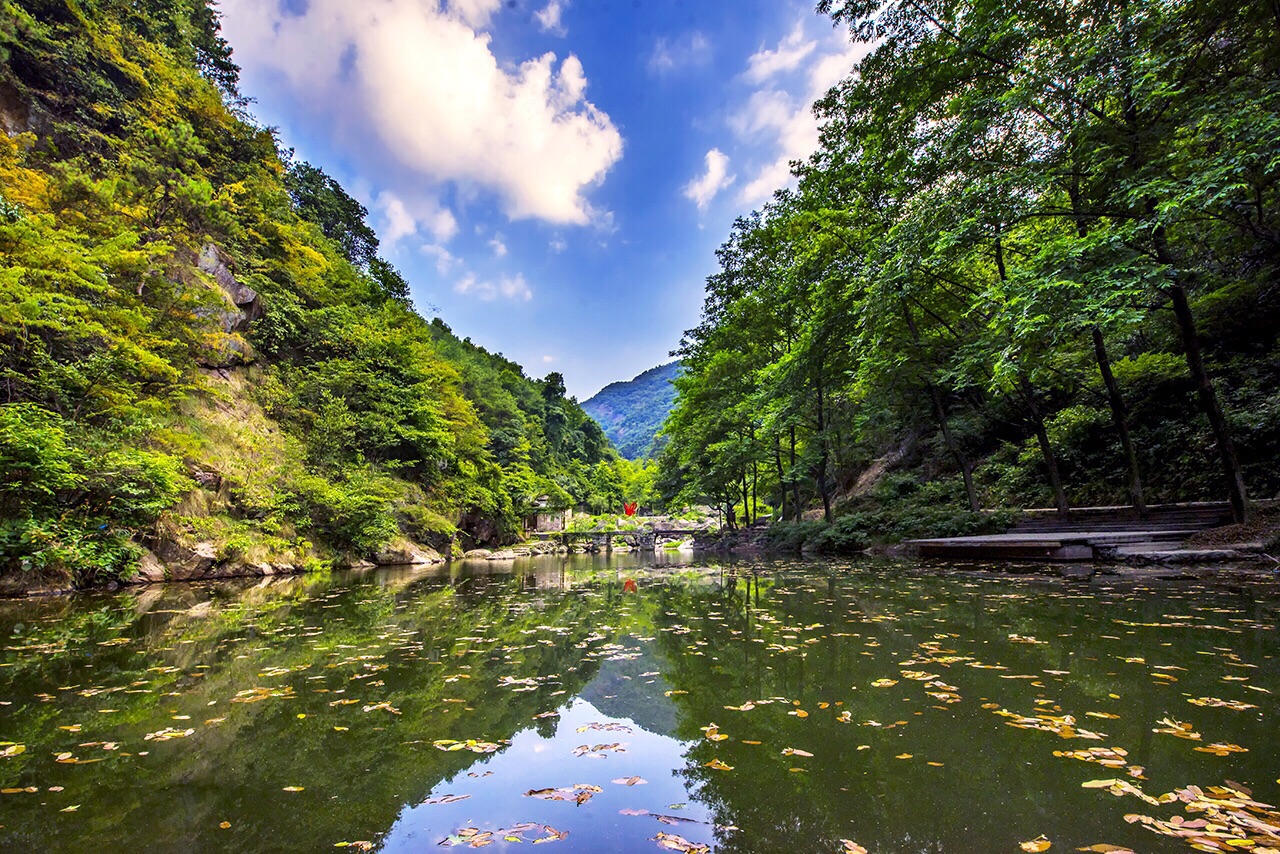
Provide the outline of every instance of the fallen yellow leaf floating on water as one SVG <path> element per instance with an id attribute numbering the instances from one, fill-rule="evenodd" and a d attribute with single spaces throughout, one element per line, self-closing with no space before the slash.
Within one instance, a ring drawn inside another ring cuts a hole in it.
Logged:
<path id="1" fill-rule="evenodd" d="M 1219 698 L 1209 697 L 1201 697 L 1199 698 L 1188 698 L 1188 702 L 1198 706 L 1227 708 L 1232 710 L 1241 711 L 1258 708 L 1255 705 L 1233 700 L 1224 700 Z"/>
<path id="2" fill-rule="evenodd" d="M 886 678 L 882 678 L 874 680 L 871 684 L 874 687 L 882 688 L 891 687 L 897 684 L 897 680 Z"/>
<path id="3" fill-rule="evenodd" d="M 304 791 L 305 787 L 297 786 L 288 786 L 283 788 L 283 791 L 288 792 L 299 792 Z"/>
<path id="4" fill-rule="evenodd" d="M 630 787 L 636 785 L 647 784 L 647 781 L 641 777 L 637 776 L 632 776 L 630 777 L 613 779 L 611 782 L 615 784 L 625 785 Z"/>
<path id="5" fill-rule="evenodd" d="M 220 829 L 228 829 L 233 825 L 228 821 L 224 821 L 219 824 Z"/>
<path id="6" fill-rule="evenodd" d="M 1135 854 L 1132 849 L 1125 847 L 1112 845 L 1104 843 L 1099 843 L 1092 846 L 1077 848 L 1078 851 L 1099 852 L 1099 854 Z"/>
<path id="7" fill-rule="evenodd" d="M 711 850 L 709 845 L 693 843 L 677 835 L 660 832 L 652 839 L 658 843 L 658 847 L 667 850 L 682 852 L 686 854 L 706 854 Z"/>
<path id="8" fill-rule="evenodd" d="M 78 810 L 80 805 L 75 805 L 69 806 L 60 810 L 60 812 L 74 812 Z"/>
<path id="9" fill-rule="evenodd" d="M 1048 850 L 1051 846 L 1051 841 L 1043 835 L 1035 839 L 1020 843 L 1021 849 L 1028 852 L 1043 852 Z"/>
<path id="10" fill-rule="evenodd" d="M 1192 748 L 1196 751 L 1208 753 L 1221 757 L 1233 753 L 1239 753 L 1248 752 L 1248 749 L 1235 744 L 1215 743 L 1205 746 Z"/>
<path id="11" fill-rule="evenodd" d="M 848 839 L 841 839 L 840 841 L 843 846 L 843 854 L 869 854 L 866 848 Z"/>
<path id="12" fill-rule="evenodd" d="M 782 755 L 793 755 L 805 757 L 813 757 L 813 754 L 804 750 L 787 747 L 781 751 Z"/>
<path id="13" fill-rule="evenodd" d="M 728 765 L 717 758 L 715 758 L 709 762 L 704 763 L 704 767 L 708 767 L 717 770 L 733 770 L 733 766 Z"/>
<path id="14" fill-rule="evenodd" d="M 907 753 L 896 755 L 896 759 L 904 760 L 913 758 L 913 754 Z"/>
<path id="15" fill-rule="evenodd" d="M 799 718 L 805 718 L 809 716 L 808 712 L 802 709 L 792 709 L 794 710 L 788 711 L 788 715 L 795 716 Z"/>

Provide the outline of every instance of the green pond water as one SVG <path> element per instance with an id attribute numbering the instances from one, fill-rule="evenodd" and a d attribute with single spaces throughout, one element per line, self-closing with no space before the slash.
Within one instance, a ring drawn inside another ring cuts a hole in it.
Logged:
<path id="1" fill-rule="evenodd" d="M 452 849 L 603 851 L 882 852 L 984 852 L 1125 848 L 1137 851 L 1268 850 L 1280 800 L 1280 589 L 1267 576 L 1216 583 L 1012 576 L 884 564 L 796 561 L 678 566 L 671 557 L 551 558 L 313 577 L 170 586 L 0 604 L 0 851 L 432 851 Z"/>

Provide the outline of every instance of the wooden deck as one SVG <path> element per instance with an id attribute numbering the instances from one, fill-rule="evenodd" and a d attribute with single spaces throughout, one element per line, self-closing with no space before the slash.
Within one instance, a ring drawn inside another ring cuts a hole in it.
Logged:
<path id="1" fill-rule="evenodd" d="M 1089 561 L 1175 548 L 1194 533 L 1231 522 L 1230 508 L 1225 502 L 1152 506 L 1142 518 L 1127 507 L 1079 508 L 1064 518 L 1051 510 L 1027 510 L 1022 520 L 1005 534 L 912 540 L 904 544 L 908 552 L 919 557 L 970 560 L 1047 561 Z"/>

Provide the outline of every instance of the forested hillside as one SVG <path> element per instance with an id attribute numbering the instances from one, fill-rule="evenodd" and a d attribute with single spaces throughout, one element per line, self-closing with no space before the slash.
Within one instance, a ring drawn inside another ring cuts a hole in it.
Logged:
<path id="1" fill-rule="evenodd" d="M 705 496 L 750 517 L 766 503 L 791 519 L 818 507 L 832 527 L 818 532 L 831 543 L 861 544 L 874 531 L 961 533 L 985 523 L 974 511 L 995 506 L 1040 506 L 1229 499 L 1240 519 L 1250 497 L 1274 497 L 1280 488 L 1280 219 L 1280 22 L 1274 3 L 1166 2 L 1037 4 L 821 0 L 818 7 L 871 51 L 857 69 L 816 104 L 823 126 L 819 151 L 797 167 L 798 185 L 736 224 L 719 252 L 720 270 L 709 278 L 701 323 L 687 333 L 663 476 L 667 495 Z M 893 473 L 857 487 L 857 479 L 876 462 Z"/>
<path id="2" fill-rule="evenodd" d="M 510 540 L 536 496 L 600 509 L 621 502 L 621 462 L 600 430 L 566 394 L 560 375 L 530 380 L 516 364 L 459 339 L 438 319 L 429 323 L 413 310 L 406 281 L 382 257 L 364 208 L 320 169 L 292 158 L 270 131 L 255 124 L 237 90 L 237 69 L 212 5 L 204 0 L 7 0 L 0 10 L 0 333 L 0 572 L 59 575 L 85 584 L 129 573 L 144 548 L 165 542 L 204 543 L 221 559 L 302 565 L 366 556 L 406 538 L 440 547 Z"/>
<path id="3" fill-rule="evenodd" d="M 672 407 L 676 394 L 672 381 L 680 374 L 680 362 L 676 361 L 648 370 L 629 381 L 612 383 L 582 404 L 583 409 L 602 426 L 606 435 L 623 456 L 632 460 L 654 457 L 659 448 L 654 441 Z"/>

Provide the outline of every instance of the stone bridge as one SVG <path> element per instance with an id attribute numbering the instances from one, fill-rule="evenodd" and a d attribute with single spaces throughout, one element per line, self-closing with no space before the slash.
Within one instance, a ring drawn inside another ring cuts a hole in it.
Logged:
<path id="1" fill-rule="evenodd" d="M 571 549 L 575 543 L 585 543 L 589 551 L 610 553 L 614 550 L 615 539 L 622 539 L 630 550 L 641 551 L 654 551 L 664 543 L 681 540 L 699 533 L 693 530 L 673 529 L 655 529 L 650 530 L 570 531 L 535 533 L 530 536 L 559 543 Z"/>

